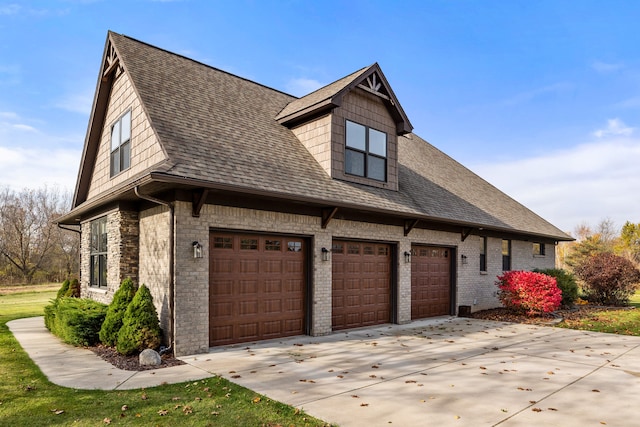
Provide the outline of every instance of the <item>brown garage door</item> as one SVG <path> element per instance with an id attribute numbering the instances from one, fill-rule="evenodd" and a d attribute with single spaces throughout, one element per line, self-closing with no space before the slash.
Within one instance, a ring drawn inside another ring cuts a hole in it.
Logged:
<path id="1" fill-rule="evenodd" d="M 298 335 L 304 334 L 306 281 L 306 243 L 304 239 L 295 237 L 239 234 L 212 232 L 210 238 L 210 288 L 209 297 L 210 319 L 209 324 L 210 346 Z"/>
<path id="2" fill-rule="evenodd" d="M 366 242 L 334 241 L 332 251 L 332 326 L 333 330 L 345 329 L 386 323 L 390 322 L 391 312 L 390 308 L 391 286 L 391 247 L 387 244 L 372 243 Z"/>
<path id="3" fill-rule="evenodd" d="M 447 248 L 418 246 L 414 245 L 412 249 L 411 265 L 412 263 L 411 288 L 412 303 L 411 307 L 412 319 L 417 319 L 450 314 L 451 288 L 451 275 L 450 271 L 451 261 L 451 249 Z"/>

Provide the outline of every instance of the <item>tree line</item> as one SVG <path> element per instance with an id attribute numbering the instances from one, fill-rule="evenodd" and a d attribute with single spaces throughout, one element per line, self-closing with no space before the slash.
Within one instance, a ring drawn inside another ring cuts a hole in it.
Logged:
<path id="1" fill-rule="evenodd" d="M 27 188 L 18 191 L 7 187 L 0 187 L 0 285 L 27 284 L 50 282 L 61 282 L 70 277 L 79 275 L 79 248 L 80 244 L 79 233 L 58 227 L 55 220 L 70 209 L 72 195 L 55 187 L 45 187 L 34 189 Z"/>

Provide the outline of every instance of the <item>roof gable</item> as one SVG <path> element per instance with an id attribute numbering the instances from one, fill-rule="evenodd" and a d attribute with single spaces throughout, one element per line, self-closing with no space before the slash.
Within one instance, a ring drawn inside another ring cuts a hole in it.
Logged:
<path id="1" fill-rule="evenodd" d="M 374 63 L 373 65 L 361 69 L 339 80 L 291 102 L 276 116 L 276 120 L 283 125 L 291 127 L 323 114 L 332 109 L 341 105 L 345 94 L 357 87 L 381 98 L 395 122 L 397 134 L 401 135 L 411 132 L 413 128 L 378 64 Z"/>

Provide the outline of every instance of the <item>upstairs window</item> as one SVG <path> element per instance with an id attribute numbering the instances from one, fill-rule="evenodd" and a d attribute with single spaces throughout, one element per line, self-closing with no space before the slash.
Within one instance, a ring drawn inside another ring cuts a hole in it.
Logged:
<path id="1" fill-rule="evenodd" d="M 125 170 L 130 167 L 131 145 L 131 111 L 128 111 L 117 121 L 113 125 L 111 129 L 110 162 L 110 175 L 112 177 Z"/>
<path id="2" fill-rule="evenodd" d="M 386 133 L 346 120 L 345 174 L 349 174 L 373 179 L 384 182 L 386 181 L 387 159 L 387 137 Z"/>

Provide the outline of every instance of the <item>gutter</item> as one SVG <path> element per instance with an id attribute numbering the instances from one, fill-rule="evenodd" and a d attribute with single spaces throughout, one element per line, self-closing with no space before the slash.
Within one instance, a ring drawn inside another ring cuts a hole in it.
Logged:
<path id="1" fill-rule="evenodd" d="M 169 259 L 169 305 L 170 325 L 171 325 L 169 337 L 170 341 L 169 348 L 175 350 L 175 325 L 176 321 L 175 316 L 175 284 L 174 271 L 175 249 L 176 240 L 174 223 L 175 221 L 175 216 L 174 205 L 171 203 L 139 192 L 139 187 L 137 184 L 134 188 L 134 193 L 138 198 L 149 201 L 156 204 L 168 207 L 170 212 L 170 216 L 169 233 L 171 241 Z"/>

